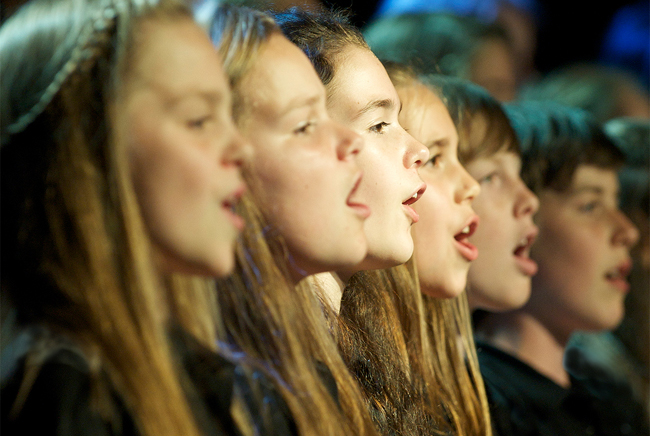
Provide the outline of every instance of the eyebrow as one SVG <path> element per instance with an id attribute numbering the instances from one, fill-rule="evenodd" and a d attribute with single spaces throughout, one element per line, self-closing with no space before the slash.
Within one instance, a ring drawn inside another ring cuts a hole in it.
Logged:
<path id="1" fill-rule="evenodd" d="M 602 187 L 594 186 L 582 186 L 584 187 L 572 188 L 568 191 L 570 195 L 578 195 L 584 193 L 590 193 L 598 195 L 605 195 L 605 191 Z M 620 190 L 617 190 L 614 194 L 618 197 Z"/>
<path id="2" fill-rule="evenodd" d="M 177 95 L 169 98 L 168 103 L 170 107 L 176 106 L 183 101 L 187 99 L 194 98 L 198 98 L 206 102 L 210 105 L 214 105 L 220 101 L 224 100 L 225 96 L 224 92 L 207 91 L 197 90 L 191 90 L 193 91 L 186 92 L 181 95 Z"/>
<path id="3" fill-rule="evenodd" d="M 358 119 L 365 114 L 376 109 L 382 108 L 387 109 L 391 109 L 396 106 L 396 102 L 392 99 L 378 99 L 372 100 L 365 105 L 352 119 L 353 122 Z M 400 105 L 400 111 L 401 109 L 401 103 Z"/>
<path id="4" fill-rule="evenodd" d="M 321 95 L 315 95 L 304 99 L 304 96 L 300 96 L 293 99 L 287 105 L 280 114 L 280 116 L 284 116 L 294 110 L 304 107 L 312 106 L 318 103 L 321 98 Z"/>
<path id="5" fill-rule="evenodd" d="M 450 142 L 448 137 L 444 137 L 446 138 L 441 138 L 430 142 L 427 144 L 427 148 L 438 147 L 444 147 L 448 146 Z"/>

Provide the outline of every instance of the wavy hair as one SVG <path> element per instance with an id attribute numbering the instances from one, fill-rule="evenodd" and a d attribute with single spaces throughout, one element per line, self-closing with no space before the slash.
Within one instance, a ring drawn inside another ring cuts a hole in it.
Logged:
<path id="1" fill-rule="evenodd" d="M 135 36 L 143 21 L 191 19 L 190 11 L 177 0 L 112 1 L 106 0 L 37 0 L 23 6 L 0 29 L 1 162 L 3 223 L 2 236 L 2 292 L 9 297 L 20 325 L 45 325 L 50 331 L 72 339 L 89 363 L 98 410 L 107 421 L 113 419 L 108 391 L 102 388 L 104 378 L 118 392 L 142 435 L 196 435 L 200 434 L 181 382 L 182 377 L 168 342 L 167 326 L 170 316 L 214 350 L 214 319 L 208 303 L 211 289 L 208 281 L 180 276 L 162 279 L 152 257 L 152 251 L 131 181 L 126 145 L 117 140 L 113 123 L 116 97 L 130 70 L 126 67 L 137 58 L 139 47 Z M 38 372 L 42 361 L 36 356 L 28 356 L 25 379 L 13 410 L 18 410 L 29 391 L 29 377 Z"/>
<path id="2" fill-rule="evenodd" d="M 340 357 L 328 321 L 333 315 L 327 305 L 320 301 L 312 289 L 301 284 L 295 286 L 289 271 L 290 259 L 281 234 L 267 223 L 264 214 L 255 201 L 255 189 L 242 198 L 237 212 L 246 220 L 246 225 L 236 249 L 237 263 L 234 276 L 218 282 L 219 309 L 222 318 L 220 337 L 224 346 L 243 353 L 243 358 L 263 367 L 286 403 L 301 435 L 376 435 L 371 419 L 364 407 L 359 388 Z M 240 125 L 246 122 L 247 107 L 246 90 L 238 85 L 257 62 L 258 56 L 271 36 L 281 32 L 271 17 L 261 12 L 242 7 L 221 6 L 210 23 L 210 33 L 224 60 L 226 72 L 233 87 L 236 121 Z M 251 187 L 256 186 L 255 174 L 244 169 L 244 176 Z"/>
<path id="3" fill-rule="evenodd" d="M 384 270 L 362 271 L 353 275 L 343 293 L 339 323 L 339 345 L 345 360 L 362 385 L 368 406 L 378 427 L 383 434 L 423 435 L 452 433 L 466 435 L 489 434 L 489 417 L 476 391 L 482 389 L 482 382 L 477 367 L 470 327 L 461 302 L 432 302 L 440 309 L 425 311 L 426 301 L 420 290 L 415 263 L 411 260 L 406 264 Z M 335 56 L 350 45 L 369 49 L 360 32 L 347 22 L 345 12 L 315 14 L 294 10 L 287 13 L 276 14 L 276 19 L 287 36 L 305 52 L 315 65 L 320 64 L 328 65 L 328 69 L 317 70 L 326 86 L 336 72 Z M 463 342 L 462 346 L 457 345 L 459 336 Z"/>

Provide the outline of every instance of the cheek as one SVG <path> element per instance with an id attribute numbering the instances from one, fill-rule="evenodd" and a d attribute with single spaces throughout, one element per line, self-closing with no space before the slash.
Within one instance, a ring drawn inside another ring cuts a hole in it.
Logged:
<path id="1" fill-rule="evenodd" d="M 363 174 L 361 188 L 370 201 L 376 205 L 380 205 L 385 203 L 385 199 L 394 197 L 398 191 L 400 184 L 399 175 L 400 177 L 401 159 L 385 147 L 383 148 L 375 142 L 367 141 L 357 158 L 357 163 Z"/>
<path id="2" fill-rule="evenodd" d="M 482 201 L 475 201 L 472 206 L 474 210 L 481 220 L 474 234 L 468 240 L 479 248 L 479 257 L 475 262 L 485 262 L 487 256 L 484 254 L 489 252 L 515 249 L 509 245 L 516 237 L 515 233 L 516 229 L 513 224 L 513 220 L 511 209 L 503 206 L 496 202 Z"/>
<path id="3" fill-rule="evenodd" d="M 447 248 L 445 244 L 452 236 L 449 230 L 449 224 L 445 218 L 449 216 L 449 209 L 448 204 L 442 196 L 429 186 L 421 199 L 413 205 L 420 217 L 420 221 L 412 227 L 413 238 L 417 255 L 421 257 L 430 263 L 429 269 L 433 263 L 437 264 L 443 261 L 447 253 Z"/>
<path id="4" fill-rule="evenodd" d="M 556 227 L 540 225 L 540 230 L 538 241 L 532 246 L 531 257 L 538 262 L 539 271 L 534 280 L 544 282 L 545 286 L 563 292 L 574 292 L 577 287 L 589 287 L 593 280 L 597 264 L 596 260 L 597 254 L 594 250 L 593 237 L 583 229 L 561 226 Z"/>

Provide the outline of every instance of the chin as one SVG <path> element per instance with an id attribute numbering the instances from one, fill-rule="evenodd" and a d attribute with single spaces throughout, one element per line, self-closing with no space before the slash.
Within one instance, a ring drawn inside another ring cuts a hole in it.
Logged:
<path id="1" fill-rule="evenodd" d="M 459 287 L 453 286 L 444 286 L 440 284 L 430 285 L 426 285 L 421 283 L 421 292 L 426 295 L 433 298 L 446 299 L 450 299 L 455 298 L 461 295 L 465 289 L 465 286 Z"/>

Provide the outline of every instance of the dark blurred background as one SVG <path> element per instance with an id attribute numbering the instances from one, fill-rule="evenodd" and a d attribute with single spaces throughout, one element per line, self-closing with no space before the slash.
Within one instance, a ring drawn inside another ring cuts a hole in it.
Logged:
<path id="1" fill-rule="evenodd" d="M 537 49 L 535 55 L 535 64 L 540 72 L 545 73 L 565 65 L 581 61 L 594 62 L 603 60 L 607 55 L 603 53 L 607 38 L 616 38 L 614 50 L 622 51 L 641 45 L 647 55 L 650 45 L 650 38 L 648 34 L 650 19 L 650 1 L 626 0 L 595 2 L 591 0 L 537 0 L 535 16 L 537 23 Z M 381 2 L 377 0 L 324 0 L 324 5 L 333 7 L 351 8 L 354 12 L 353 21 L 358 27 L 362 27 L 373 18 Z M 637 59 L 638 64 L 629 66 L 637 70 L 641 80 L 647 85 L 648 81 L 647 65 L 644 70 L 642 63 L 649 60 Z M 637 26 L 625 20 L 617 29 L 609 30 L 618 11 L 617 20 L 636 19 Z M 467 0 L 457 2 L 467 4 Z M 482 0 L 475 0 L 475 4 Z"/>
<path id="2" fill-rule="evenodd" d="M 650 0 L 621 0 L 596 2 L 590 0 L 430 0 L 389 0 L 388 3 L 400 5 L 418 3 L 427 7 L 436 4 L 448 9 L 471 8 L 478 9 L 505 1 L 531 10 L 536 28 L 537 44 L 534 56 L 535 68 L 543 74 L 565 65 L 583 61 L 616 64 L 634 72 L 647 88 L 650 81 L 650 38 L 648 30 L 650 26 Z M 361 28 L 375 17 L 385 0 L 321 0 L 320 4 L 327 7 L 348 8 L 353 12 L 352 19 L 354 24 Z M 316 5 L 320 0 L 284 0 L 264 1 L 260 3 L 282 9 L 292 5 Z M 25 0 L 0 0 L 0 15 L 3 20 Z M 245 0 L 235 2 L 252 3 Z"/>

